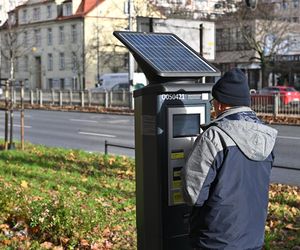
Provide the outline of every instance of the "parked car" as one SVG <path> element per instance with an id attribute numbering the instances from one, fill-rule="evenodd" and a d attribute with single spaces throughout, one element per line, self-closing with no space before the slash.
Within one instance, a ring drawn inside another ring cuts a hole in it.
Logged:
<path id="1" fill-rule="evenodd" d="M 252 95 L 252 99 L 254 97 L 261 96 L 261 97 L 265 96 L 266 98 L 271 97 L 272 97 L 277 94 L 279 94 L 280 98 L 280 100 L 279 98 L 281 104 L 286 105 L 299 104 L 300 102 L 300 92 L 295 89 L 294 87 L 286 86 L 273 86 L 269 87 L 266 87 L 262 89 L 257 93 Z"/>
<path id="2" fill-rule="evenodd" d="M 130 88 L 129 83 L 119 83 L 113 87 L 112 88 L 111 90 L 114 91 L 118 91 L 122 90 L 129 91 Z M 144 87 L 145 87 L 145 85 L 141 83 L 138 83 L 134 85 L 132 89 L 132 90 L 136 90 L 141 88 Z"/>
<path id="3" fill-rule="evenodd" d="M 115 85 L 110 89 L 113 91 L 124 91 L 122 90 L 126 91 L 129 91 L 129 83 L 119 83 Z"/>

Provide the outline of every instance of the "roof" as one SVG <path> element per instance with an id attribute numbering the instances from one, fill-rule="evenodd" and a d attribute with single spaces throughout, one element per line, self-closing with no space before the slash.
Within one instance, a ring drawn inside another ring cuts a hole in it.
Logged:
<path id="1" fill-rule="evenodd" d="M 105 1 L 103 0 L 82 0 L 81 3 L 78 8 L 75 14 L 79 14 L 84 15 L 86 14 L 95 8 L 95 7 Z"/>

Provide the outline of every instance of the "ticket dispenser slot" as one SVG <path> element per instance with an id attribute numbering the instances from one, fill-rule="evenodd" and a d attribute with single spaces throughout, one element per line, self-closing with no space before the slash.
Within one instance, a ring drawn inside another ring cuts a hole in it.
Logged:
<path id="1" fill-rule="evenodd" d="M 183 199 L 182 190 L 181 170 L 185 163 L 187 158 L 189 155 L 196 137 L 200 134 L 200 124 L 205 123 L 205 106 L 189 107 L 176 107 L 168 108 L 168 205 L 171 206 L 179 205 L 184 203 Z"/>

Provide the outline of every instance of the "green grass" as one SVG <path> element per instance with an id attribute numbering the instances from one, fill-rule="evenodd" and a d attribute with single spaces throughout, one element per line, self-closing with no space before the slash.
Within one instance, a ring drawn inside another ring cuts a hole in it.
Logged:
<path id="1" fill-rule="evenodd" d="M 265 249 L 276 250 L 285 250 L 296 249 L 300 248 L 300 187 L 295 187 L 284 185 L 279 184 L 275 185 L 273 184 L 270 189 L 269 196 L 270 196 L 268 220 L 267 219 L 265 242 Z"/>
<path id="2" fill-rule="evenodd" d="M 67 150 L 26 144 L 26 149 L 22 151 L 18 150 L 0 151 L 0 249 L 53 249 L 57 250 L 66 249 L 136 249 L 135 206 L 135 187 L 134 164 L 132 159 L 124 157 L 105 156 L 100 154 L 92 154 L 77 150 Z M 292 249 L 300 245 L 300 188 L 281 185 L 271 185 L 270 194 L 269 214 L 266 226 L 265 249 Z"/>
<path id="3" fill-rule="evenodd" d="M 50 148 L 39 146 L 27 145 L 24 152 L 16 150 L 0 151 L 0 248 L 13 249 L 17 246 L 26 249 L 40 249 L 42 245 L 62 246 L 66 249 L 72 249 L 78 247 L 82 248 L 89 246 L 100 247 L 113 245 L 114 249 L 134 249 L 136 245 L 135 222 L 135 198 L 134 165 L 133 160 L 123 157 L 106 156 L 97 154 L 91 154 L 76 150 L 67 150 L 56 148 Z"/>

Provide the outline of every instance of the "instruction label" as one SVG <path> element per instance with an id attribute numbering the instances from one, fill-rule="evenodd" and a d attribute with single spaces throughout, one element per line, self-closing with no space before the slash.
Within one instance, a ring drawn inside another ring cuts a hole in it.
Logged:
<path id="1" fill-rule="evenodd" d="M 171 153 L 171 159 L 173 160 L 180 159 L 184 159 L 185 155 L 184 156 L 184 151 L 174 151 L 172 152 Z"/>
<path id="2" fill-rule="evenodd" d="M 155 116 L 147 115 L 143 115 L 142 118 L 142 134 L 145 135 L 155 135 L 156 133 L 156 121 Z"/>

